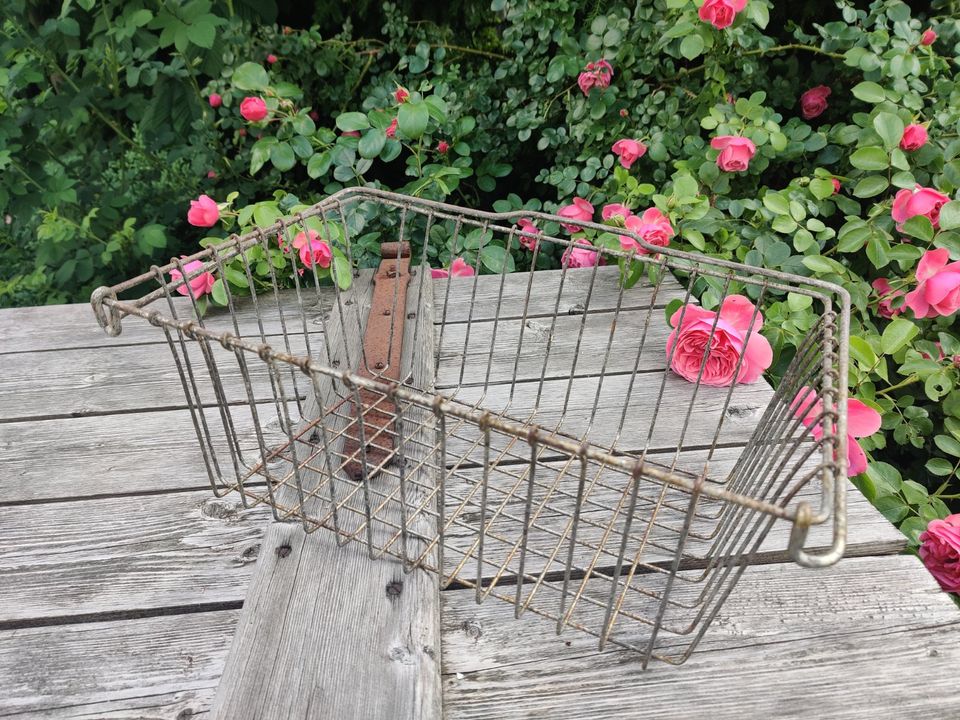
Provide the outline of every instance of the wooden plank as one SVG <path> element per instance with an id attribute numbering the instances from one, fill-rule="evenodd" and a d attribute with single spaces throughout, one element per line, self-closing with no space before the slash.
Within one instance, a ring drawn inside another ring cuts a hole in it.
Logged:
<path id="1" fill-rule="evenodd" d="M 614 266 L 599 267 L 595 273 L 590 269 L 574 269 L 566 271 L 558 270 L 536 271 L 530 286 L 530 273 L 516 273 L 508 275 L 482 275 L 469 278 L 433 279 L 434 295 L 436 303 L 435 323 L 444 324 L 493 319 L 498 316 L 502 319 L 515 319 L 523 317 L 525 305 L 527 317 L 552 316 L 555 312 L 559 315 L 574 315 L 583 313 L 586 308 L 592 311 L 616 308 L 620 294 L 618 268 Z M 685 297 L 685 291 L 670 274 L 663 279 L 657 295 L 653 298 L 653 287 L 644 279 L 623 293 L 622 309 L 649 308 L 652 299 L 654 307 L 663 307 L 672 299 Z"/>
<path id="2" fill-rule="evenodd" d="M 218 500 L 208 492 L 185 492 L 0 508 L 0 578 L 0 626 L 22 625 L 39 618 L 63 618 L 67 616 L 138 611 L 152 608 L 198 606 L 242 600 L 260 548 L 260 541 L 270 514 L 264 506 L 245 511 L 235 494 Z"/>
<path id="3" fill-rule="evenodd" d="M 529 576 L 547 569 L 561 572 L 567 559 L 567 528 L 573 515 L 579 478 L 579 462 L 573 462 L 559 478 L 557 474 L 567 464 L 553 461 L 539 468 L 531 508 L 533 521 L 528 528 L 524 572 Z M 615 565 L 628 506 L 624 498 L 629 495 L 629 477 L 590 468 L 578 521 L 573 567 L 585 568 L 595 562 L 599 569 Z M 516 576 L 519 570 L 519 544 L 523 533 L 528 474 L 525 464 L 491 470 L 488 477 L 488 509 L 485 519 L 484 578 L 489 579 L 507 567 L 499 581 Z M 640 492 L 626 553 L 627 558 L 640 554 L 644 562 L 667 566 L 674 556 L 687 513 L 690 496 L 672 488 L 665 493 L 652 524 L 648 523 L 659 500 L 662 486 L 646 480 Z M 447 479 L 446 518 L 459 517 L 446 530 L 445 572 L 449 575 L 460 568 L 467 580 L 475 576 L 480 511 L 480 488 L 483 478 L 482 467 L 460 470 Z M 877 511 L 848 482 L 848 557 L 899 553 L 907 539 Z M 684 566 L 699 567 L 707 557 L 730 555 L 741 550 L 738 542 L 716 544 L 716 534 L 723 535 L 724 506 L 716 501 L 702 500 L 684 547 Z M 761 546 L 757 562 L 787 562 L 791 524 L 776 521 Z M 740 456 L 742 448 L 718 448 L 709 464 L 711 476 L 723 479 Z M 707 451 L 689 451 L 676 457 L 676 469 L 697 475 L 704 469 Z M 831 546 L 832 522 L 811 528 L 806 549 L 823 551 Z M 821 501 L 819 484 L 811 481 L 795 497 L 818 508 Z M 651 454 L 648 460 L 669 467 L 674 461 L 674 453 Z M 734 506 L 726 508 L 726 517 L 741 512 Z M 560 543 L 564 552 L 554 552 Z"/>
<path id="4" fill-rule="evenodd" d="M 707 707 L 711 718 L 738 720 L 743 717 L 794 718 L 811 716 L 853 720 L 864 717 L 865 698 L 869 698 L 870 718 L 951 717 L 960 713 L 960 697 L 956 692 L 955 668 L 960 659 L 960 621 L 955 607 L 913 556 L 849 559 L 829 569 L 814 571 L 783 565 L 750 567 L 697 652 L 679 669 L 657 662 L 642 674 L 635 654 L 621 649 L 597 654 L 594 639 L 570 631 L 557 638 L 553 623 L 535 619 L 513 621 L 511 606 L 495 602 L 477 606 L 470 591 L 443 592 L 445 715 L 446 719 L 556 717 L 587 720 L 595 718 L 701 718 Z M 903 667 L 924 678 L 924 683 L 903 682 Z"/>
<path id="5" fill-rule="evenodd" d="M 93 719 L 148 718 L 159 720 L 183 720 L 205 716 L 224 663 L 240 610 L 219 611 L 102 622 L 83 623 L 0 631 L 0 681 L 5 689 L 0 695 L 0 717 Z"/>
<path id="6" fill-rule="evenodd" d="M 202 606 L 211 603 L 237 602 L 243 600 L 270 513 L 264 506 L 245 511 L 234 493 L 217 500 L 207 490 L 6 507 L 0 508 L 0 575 L 0 622 L 26 624 L 38 618 L 59 618 L 77 614 L 130 612 L 155 607 Z M 897 532 L 858 492 L 851 492 L 848 516 L 850 527 L 848 553 L 889 552 L 900 546 Z M 347 566 L 358 573 L 372 573 L 383 564 L 392 569 L 390 561 L 371 560 L 359 556 Z M 769 543 L 785 539 L 786 527 L 775 525 Z M 74 478 L 86 478 L 83 466 L 78 465 Z M 330 536 L 331 532 L 319 529 L 313 536 Z"/>
<path id="7" fill-rule="evenodd" d="M 0 355 L 0 421 L 149 410 L 187 408 L 176 365 L 161 331 L 156 330 L 159 343 L 79 348 L 54 352 L 23 352 Z M 234 354 L 215 343 L 211 346 L 228 402 L 247 402 L 247 395 Z M 287 328 L 291 353 L 305 354 L 308 348 L 315 357 L 327 362 L 321 323 L 317 315 L 305 336 L 302 323 L 288 323 Z M 187 340 L 186 347 L 205 404 L 216 404 L 209 371 L 198 343 Z M 247 352 L 246 357 L 254 393 L 258 400 L 273 399 L 266 364 Z M 250 314 L 244 314 L 242 331 L 260 341 L 259 332 Z M 286 382 L 293 384 L 291 377 L 297 377 L 298 391 L 304 395 L 308 385 L 298 369 L 291 373 L 285 372 Z M 352 286 L 359 294 L 368 290 L 370 274 L 367 270 Z M 266 339 L 278 350 L 288 349 L 282 335 L 274 334 Z M 221 314 L 218 321 L 224 330 L 232 329 L 232 323 Z M 330 348 L 338 361 L 341 349 L 334 345 Z M 296 312 L 295 303 L 284 312 Z"/>
<path id="8" fill-rule="evenodd" d="M 88 417 L 0 423 L 0 465 L 5 469 L 0 475 L 0 505 L 56 499 L 93 497 L 209 488 L 210 484 L 193 424 L 187 409 Z M 246 406 L 231 407 L 231 415 L 244 449 L 254 457 L 259 455 L 250 412 Z M 219 412 L 208 408 L 205 413 L 211 430 L 215 435 L 214 445 L 224 470 L 232 470 Z M 271 445 L 281 439 L 274 406 L 263 406 L 262 424 L 266 442 Z"/>
<path id="9" fill-rule="evenodd" d="M 515 377 L 521 380 L 539 379 L 543 373 L 548 378 L 595 375 L 603 370 L 608 373 L 649 372 L 666 367 L 666 343 L 670 330 L 660 310 L 629 310 L 618 313 L 607 312 L 528 319 L 525 323 L 520 320 L 455 324 L 445 328 L 438 354 L 437 388 L 482 384 L 489 378 L 490 383 L 505 383 Z M 638 349 L 645 330 L 647 335 L 638 359 Z"/>
<path id="10" fill-rule="evenodd" d="M 4 309 L 0 310 L 0 354 L 100 347 L 115 347 L 132 344 L 166 343 L 162 331 L 137 317 L 123 318 L 121 336 L 109 337 L 98 325 L 89 303 L 74 304 Z M 279 303 L 272 292 L 258 297 L 259 310 L 266 334 L 275 335 L 282 332 L 281 313 L 289 332 L 302 331 L 303 324 L 295 290 L 282 290 Z M 308 324 L 313 331 L 321 331 L 323 318 L 337 300 L 333 286 L 324 286 L 318 291 L 314 288 L 301 290 Z M 241 331 L 253 334 L 259 332 L 256 307 L 250 297 L 236 299 L 235 308 Z M 235 330 L 227 308 L 211 306 L 204 319 L 207 328 L 218 332 Z M 190 300 L 179 295 L 173 300 L 177 316 L 183 319 L 195 318 Z M 151 304 L 149 308 L 158 310 L 166 316 L 171 316 L 166 300 L 162 299 Z M 370 273 L 364 273 L 358 281 L 366 283 Z"/>
<path id="11" fill-rule="evenodd" d="M 321 531 L 307 536 L 299 526 L 272 525 L 264 545 L 278 550 L 266 552 L 257 567 L 211 714 L 224 720 L 315 717 L 330 707 L 340 719 L 385 717 L 435 718 L 441 715 L 439 660 L 439 589 L 436 577 L 419 570 L 404 575 L 401 563 L 390 558 L 372 562 L 358 543 L 337 547 L 332 534 Z M 406 312 L 416 311 L 414 318 L 405 321 L 404 370 L 411 367 L 415 386 L 431 388 L 433 363 L 430 293 L 418 293 L 412 283 Z M 389 521 L 400 523 L 396 503 L 380 513 Z M 377 523 L 373 531 L 382 544 L 389 529 Z M 344 330 L 344 344 L 357 346 L 361 339 Z M 411 529 L 427 536 L 436 531 L 424 526 L 422 522 Z M 414 332 L 414 326 L 426 330 L 423 344 Z M 409 502 L 420 500 L 414 493 Z"/>
<path id="12" fill-rule="evenodd" d="M 675 449 L 679 444 L 684 450 L 711 445 L 719 423 L 723 423 L 718 443 L 725 445 L 746 443 L 752 435 L 773 395 L 772 389 L 764 382 L 736 385 L 727 405 L 728 388 L 702 387 L 696 390 L 695 385 L 667 372 L 659 414 L 653 412 L 661 393 L 662 374 L 645 374 L 638 377 L 630 395 L 630 375 L 614 375 L 599 379 L 595 377 L 545 381 L 540 389 L 540 382 L 492 385 L 488 388 L 467 386 L 452 396 L 467 405 L 477 405 L 495 414 L 503 414 L 518 421 L 535 423 L 546 429 L 559 428 L 563 434 L 577 439 L 586 436 L 593 445 L 608 447 L 616 440 L 619 451 Z M 480 435 L 476 427 L 464 425 L 457 436 L 448 441 L 448 456 L 453 458 L 466 452 Z M 491 442 L 494 447 L 504 448 L 509 441 L 498 433 L 493 433 Z M 480 449 L 471 450 L 469 457 L 474 462 L 481 456 Z M 686 432 L 683 428 L 691 402 L 693 407 Z M 624 405 L 627 409 L 622 429 L 618 432 Z"/>

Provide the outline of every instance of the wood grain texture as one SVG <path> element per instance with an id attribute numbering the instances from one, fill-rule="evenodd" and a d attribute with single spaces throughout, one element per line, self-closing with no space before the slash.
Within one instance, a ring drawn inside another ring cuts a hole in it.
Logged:
<path id="1" fill-rule="evenodd" d="M 128 345 L 166 342 L 162 331 L 137 317 L 123 318 L 121 336 L 109 337 L 99 326 L 88 303 L 54 306 L 0 309 L 0 354 Z M 281 314 L 290 331 L 303 330 L 296 290 L 281 290 L 279 300 L 271 293 L 258 297 L 259 310 L 266 334 L 275 335 L 282 332 Z M 307 321 L 312 330 L 321 330 L 324 316 L 335 303 L 335 289 L 331 286 L 301 290 Z M 256 306 L 250 297 L 235 299 L 236 316 L 242 333 L 254 335 L 259 332 Z M 228 309 L 212 305 L 203 319 L 207 328 L 216 331 L 235 331 Z M 176 318 L 189 319 L 195 318 L 189 299 L 178 295 L 174 299 Z M 147 307 L 161 311 L 165 316 L 173 317 L 166 300 L 160 299 Z"/>
<path id="2" fill-rule="evenodd" d="M 483 275 L 467 278 L 438 279 L 432 281 L 436 305 L 435 322 L 439 324 L 501 319 L 518 319 L 524 316 L 534 317 L 581 314 L 586 310 L 609 310 L 616 307 L 621 294 L 618 279 L 618 266 L 598 267 L 595 274 L 592 269 L 551 270 L 534 272 L 532 283 L 529 272 L 506 275 Z M 685 291 L 669 273 L 663 280 L 655 298 L 652 287 L 645 279 L 623 294 L 621 309 L 664 307 L 672 299 L 685 297 Z"/>
<path id="3" fill-rule="evenodd" d="M 750 567 L 692 659 L 679 668 L 656 663 L 642 673 L 633 652 L 616 650 L 598 654 L 592 639 L 574 632 L 556 637 L 553 624 L 534 618 L 513 621 L 511 607 L 501 603 L 474 604 L 471 591 L 443 592 L 444 626 L 445 717 L 450 719 L 559 717 L 588 720 L 596 718 L 724 718 L 858 718 L 952 717 L 960 713 L 954 668 L 960 659 L 960 615 L 915 558 L 906 555 L 845 560 L 833 567 L 816 572 L 782 564 Z M 911 677 L 923 676 L 923 683 L 904 681 L 904 667 Z"/>
<path id="4" fill-rule="evenodd" d="M 235 495 L 217 499 L 205 491 L 5 507 L 0 509 L 0 623 L 28 623 L 33 619 L 201 605 L 242 600 L 257 557 L 269 510 L 261 507 L 245 511 Z"/>
<path id="5" fill-rule="evenodd" d="M 566 463 L 556 462 L 539 469 L 533 500 L 524 572 L 532 575 L 545 569 L 562 570 L 567 552 L 555 553 L 573 514 L 580 466 L 575 461 L 557 483 L 557 470 L 563 470 Z M 585 568 L 596 558 L 598 567 L 615 565 L 626 510 L 615 516 L 611 509 L 625 504 L 623 499 L 630 489 L 628 476 L 590 469 L 578 524 L 577 543 L 574 552 L 574 567 Z M 523 465 L 490 472 L 488 484 L 487 534 L 484 547 L 484 577 L 490 579 L 506 564 L 505 577 L 515 577 L 519 568 L 518 542 L 522 534 L 527 483 Z M 689 501 L 687 493 L 668 489 L 649 529 L 647 523 L 660 496 L 661 485 L 646 480 L 641 489 L 626 555 L 631 558 L 643 547 L 643 562 L 665 564 L 674 557 Z M 483 476 L 481 467 L 459 471 L 447 480 L 447 518 L 457 514 L 459 519 L 446 531 L 445 572 L 453 573 L 466 555 L 471 558 L 461 572 L 473 580 L 481 503 L 478 488 Z M 848 484 L 848 557 L 900 552 L 907 539 L 868 503 L 854 487 Z M 683 551 L 683 564 L 699 567 L 705 557 L 733 554 L 739 543 L 716 543 L 715 531 L 721 526 L 723 505 L 716 502 L 702 500 Z M 777 521 L 761 545 L 757 562 L 789 562 L 788 549 L 791 524 Z M 698 474 L 704 467 L 707 451 L 688 451 L 674 458 L 674 453 L 653 453 L 647 459 L 667 467 L 675 462 L 677 469 Z M 723 478 L 739 457 L 741 448 L 719 448 L 709 463 L 711 477 Z M 811 528 L 806 547 L 811 551 L 829 549 L 832 538 L 831 522 Z M 796 496 L 816 508 L 821 502 L 819 484 L 810 482 Z M 726 514 L 737 513 L 736 507 L 729 507 Z"/>
<path id="6" fill-rule="evenodd" d="M 223 665 L 240 610 L 228 610 L 180 615 L 0 631 L 0 675 L 5 690 L 0 694 L 0 717 L 132 720 L 182 720 L 205 716 Z"/>
<path id="7" fill-rule="evenodd" d="M 400 562 L 387 558 L 372 562 L 359 542 L 337 547 L 334 535 L 323 530 L 306 536 L 301 527 L 276 523 L 270 527 L 214 703 L 212 716 L 221 720 L 311 718 L 333 712 L 343 720 L 388 717 L 431 719 L 441 716 L 439 590 L 437 578 L 418 569 L 406 575 Z M 406 311 L 416 313 L 405 321 L 403 374 L 410 370 L 415 386 L 432 387 L 431 294 L 418 292 L 422 277 L 412 281 Z M 399 524 L 397 504 L 383 510 L 379 516 Z M 376 523 L 373 531 L 377 542 L 382 542 L 392 531 Z M 345 330 L 343 344 L 358 347 L 360 338 Z M 411 529 L 429 536 L 433 529 L 417 525 Z M 422 345 L 415 329 L 419 323 L 427 337 Z M 411 493 L 408 501 L 417 503 L 418 497 Z M 370 483 L 385 482 L 375 476 Z"/>
<path id="8" fill-rule="evenodd" d="M 76 347 L 55 352 L 31 351 L 0 354 L 0 420 L 30 419 L 187 407 L 177 368 L 162 331 L 149 325 L 155 342 L 147 344 L 125 344 L 113 338 L 113 344 L 94 347 Z M 288 293 L 282 297 L 291 304 L 284 308 L 290 352 L 303 355 L 308 350 L 327 361 L 323 329 L 338 307 L 310 310 L 307 334 L 303 329 L 295 297 Z M 214 343 L 211 347 L 229 402 L 247 402 L 247 397 L 234 354 Z M 209 372 L 197 342 L 186 341 L 187 353 L 195 372 L 204 404 L 216 404 Z M 246 357 L 255 396 L 260 401 L 272 399 L 266 364 L 248 352 Z M 267 343 L 279 350 L 287 350 L 277 310 L 265 325 Z M 240 313 L 241 333 L 260 343 L 259 329 L 251 312 Z M 219 314 L 209 319 L 208 326 L 212 329 L 234 331 L 229 316 Z M 361 293 L 369 291 L 371 271 L 364 271 L 356 278 L 351 291 Z M 147 325 L 137 318 L 128 318 L 125 323 Z M 298 390 L 302 395 L 306 390 L 301 376 Z M 335 360 L 338 353 L 335 345 L 332 350 Z M 66 338 L 63 345 L 75 344 Z"/>
<path id="9" fill-rule="evenodd" d="M 0 622 L 29 623 L 32 619 L 66 617 L 77 614 L 124 612 L 164 606 L 181 607 L 243 600 L 271 513 L 263 506 L 245 511 L 235 494 L 217 500 L 207 490 L 6 507 L 0 509 Z M 898 532 L 857 492 L 851 492 L 848 516 L 850 527 L 848 554 L 892 552 L 903 545 Z M 357 557 L 351 571 L 360 574 L 382 570 L 381 562 Z M 773 543 L 784 540 L 785 529 L 777 525 L 771 535 L 771 553 L 778 558 Z M 314 536 L 330 535 L 329 531 L 319 530 Z"/>

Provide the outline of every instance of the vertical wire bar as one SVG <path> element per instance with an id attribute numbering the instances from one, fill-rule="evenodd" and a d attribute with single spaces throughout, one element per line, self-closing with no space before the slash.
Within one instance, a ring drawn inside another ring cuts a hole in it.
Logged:
<path id="1" fill-rule="evenodd" d="M 521 316 L 517 349 L 513 370 L 510 383 L 510 388 L 508 400 L 508 406 L 512 405 L 517 384 L 517 380 L 519 364 L 522 353 L 523 343 L 529 309 L 529 305 L 532 294 L 532 288 L 536 264 L 541 245 L 541 241 L 538 239 L 534 246 L 531 262 L 531 267 L 528 273 L 527 289 L 524 298 L 523 310 Z"/>
<path id="2" fill-rule="evenodd" d="M 402 403 L 398 402 L 396 396 L 394 395 L 388 398 L 395 404 L 395 431 L 397 435 L 397 447 L 396 452 L 398 475 L 401 526 L 400 530 L 401 542 L 402 564 L 405 572 L 409 572 L 413 567 L 408 550 L 408 513 L 406 487 L 406 457 L 404 443 L 404 417 Z"/>
<path id="3" fill-rule="evenodd" d="M 358 430 L 361 476 L 363 492 L 364 509 L 366 520 L 366 532 L 368 547 L 368 552 L 370 559 L 375 559 L 373 536 L 369 478 L 369 473 L 366 454 L 365 424 L 362 419 L 362 411 L 363 405 L 358 387 L 344 378 L 347 389 L 353 391 L 355 406 L 358 410 L 356 422 Z"/>
<path id="4" fill-rule="evenodd" d="M 436 344 L 438 351 L 436 355 L 434 368 L 435 372 L 439 370 L 440 357 L 441 353 L 439 351 L 443 346 L 443 337 L 445 329 L 447 325 L 447 317 L 449 306 L 450 292 L 452 276 L 447 275 L 443 311 L 440 326 L 439 336 L 437 337 Z M 455 222 L 453 235 L 451 241 L 455 248 L 461 231 L 462 225 L 462 217 L 458 216 Z"/>
<path id="5" fill-rule="evenodd" d="M 489 351 L 487 361 L 487 368 L 484 380 L 483 391 L 484 395 L 487 393 L 489 386 L 499 327 L 499 323 L 503 300 L 507 263 L 503 262 L 501 269 L 496 308 L 494 318 Z M 516 232 L 512 231 L 508 235 L 506 241 L 506 246 L 509 250 Z"/>
<path id="6" fill-rule="evenodd" d="M 579 327 L 566 389 L 561 416 L 561 423 L 565 417 L 568 409 L 570 397 L 574 384 L 576 367 L 578 362 L 580 349 L 588 318 L 590 314 L 590 305 L 597 275 L 599 270 L 600 256 L 599 250 L 596 255 L 596 261 L 591 270 L 591 274 L 586 297 Z M 599 398 L 599 389 L 597 398 Z"/>
<path id="7" fill-rule="evenodd" d="M 577 494 L 572 518 L 568 526 L 570 531 L 568 551 L 565 566 L 556 630 L 558 636 L 562 632 L 564 625 L 568 623 L 569 618 L 565 610 L 566 603 L 572 571 L 572 567 L 576 544 L 578 526 L 583 500 L 583 495 L 586 477 L 587 460 L 586 456 L 587 444 L 585 440 L 581 446 L 580 459 L 581 468 L 579 477 Z"/>
<path id="8" fill-rule="evenodd" d="M 520 618 L 522 611 L 521 602 L 525 571 L 525 565 L 530 524 L 530 519 L 535 481 L 535 474 L 538 456 L 537 426 L 531 426 L 528 435 L 528 442 L 531 449 L 528 472 L 527 492 L 525 501 L 519 562 L 516 583 L 515 603 L 514 617 Z"/>
<path id="9" fill-rule="evenodd" d="M 297 448 L 289 413 L 289 402 L 283 387 L 281 373 L 272 355 L 264 352 L 262 357 L 268 365 L 268 369 L 276 378 L 276 383 L 280 390 L 281 402 L 284 414 L 283 418 L 292 460 L 292 470 L 299 502 L 299 516 L 305 532 L 310 530 L 306 514 L 305 501 L 305 496 L 300 469 L 300 465 Z M 296 385 L 294 391 L 297 392 Z"/>
<path id="10" fill-rule="evenodd" d="M 327 430 L 327 417 L 325 407 L 324 394 L 320 384 L 321 374 L 310 371 L 310 377 L 313 385 L 315 398 L 318 410 L 318 422 L 325 464 L 329 481 L 329 500 L 331 504 L 331 516 L 333 521 L 336 541 L 339 547 L 349 542 L 349 538 L 342 537 L 340 533 L 338 495 L 336 485 L 336 477 L 332 462 L 333 452 Z"/>
<path id="11" fill-rule="evenodd" d="M 486 245 L 486 242 L 481 242 L 477 256 L 477 266 L 474 270 L 471 298 L 468 305 L 469 309 L 466 327 L 463 350 L 463 355 L 464 361 L 461 365 L 460 373 L 458 383 L 458 390 L 463 384 L 464 375 L 466 368 L 466 360 L 469 347 L 474 315 L 474 310 L 476 306 L 476 295 L 479 282 L 480 254 Z M 488 223 L 484 222 L 481 227 L 481 240 L 488 229 Z M 486 391 L 485 387 L 481 397 L 485 397 Z M 449 280 L 453 281 L 453 276 L 450 274 Z"/>
<path id="12" fill-rule="evenodd" d="M 487 529 L 486 524 L 488 487 L 490 467 L 490 430 L 486 422 L 488 416 L 484 414 L 484 421 L 481 429 L 484 435 L 484 464 L 482 476 L 481 499 L 479 526 L 479 535 L 477 549 L 477 565 L 475 593 L 475 600 L 478 605 L 482 599 L 484 540 Z"/>
<path id="13" fill-rule="evenodd" d="M 603 386 L 607 373 L 607 368 L 613 344 L 625 289 L 621 282 L 613 318 L 610 324 L 610 329 L 602 363 L 598 375 L 598 382 L 592 410 L 588 424 L 588 429 L 592 427 L 599 405 Z M 579 355 L 580 340 L 578 339 L 577 349 L 575 355 Z M 573 367 L 576 368 L 577 362 L 577 357 L 575 357 Z M 585 318 L 587 313 L 587 309 L 585 309 Z"/>
<path id="14" fill-rule="evenodd" d="M 439 490 L 437 499 L 438 511 L 438 572 L 440 579 L 440 588 L 446 587 L 444 563 L 446 520 L 445 513 L 446 491 L 446 420 L 440 406 L 442 399 L 439 395 L 434 397 L 433 410 L 437 420 L 436 433 L 437 440 L 436 444 L 439 448 L 438 479 Z"/>

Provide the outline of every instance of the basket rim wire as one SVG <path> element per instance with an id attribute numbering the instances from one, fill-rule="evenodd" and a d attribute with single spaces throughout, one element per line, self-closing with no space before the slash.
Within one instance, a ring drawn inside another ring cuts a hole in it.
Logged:
<path id="1" fill-rule="evenodd" d="M 340 190 L 307 209 L 242 235 L 234 234 L 219 243 L 109 287 L 98 287 L 90 297 L 97 321 L 109 336 L 120 335 L 122 317 L 136 315 L 169 334 L 171 329 L 192 340 L 214 341 L 241 358 L 246 351 L 273 366 L 276 362 L 298 369 L 315 380 L 322 376 L 341 383 L 348 389 L 370 391 L 438 415 L 448 415 L 465 422 L 507 434 L 585 461 L 590 460 L 632 476 L 640 475 L 692 495 L 729 503 L 792 523 L 788 552 L 793 560 L 804 567 L 823 567 L 837 562 L 844 552 L 846 536 L 846 454 L 848 341 L 851 295 L 841 286 L 821 280 L 652 245 L 627 228 L 617 228 L 615 233 L 629 237 L 652 255 L 639 257 L 636 252 L 603 248 L 604 256 L 630 260 L 658 256 L 661 267 L 730 281 L 733 272 L 750 273 L 750 282 L 763 288 L 805 295 L 823 303 L 826 315 L 834 315 L 838 327 L 835 387 L 830 373 L 824 373 L 823 407 L 815 422 L 831 429 L 818 444 L 824 458 L 819 468 L 822 490 L 821 509 L 815 512 L 805 501 L 788 508 L 704 481 L 705 476 L 691 480 L 671 471 L 662 470 L 642 456 L 622 455 L 554 430 L 549 431 L 448 398 L 440 391 L 425 393 L 399 383 L 383 381 L 327 366 L 310 357 L 248 340 L 229 332 L 214 332 L 204 327 L 202 321 L 175 319 L 147 306 L 181 285 L 194 297 L 188 281 L 207 271 L 222 270 L 223 264 L 263 241 L 267 235 L 281 234 L 312 217 L 322 216 L 349 201 L 372 201 L 395 207 L 418 206 L 429 211 L 432 217 L 451 220 L 461 219 L 464 209 L 451 204 L 416 198 L 372 188 L 357 187 Z M 570 224 L 607 233 L 611 226 L 590 222 L 575 221 L 547 213 L 531 211 L 490 212 L 470 209 L 471 216 L 484 221 L 484 227 L 515 235 L 514 222 L 520 218 Z M 833 518 L 832 544 L 826 552 L 812 553 L 804 549 L 808 528 Z M 119 300 L 119 296 L 148 281 L 160 282 L 160 287 L 134 300 Z M 560 247 L 598 250 L 593 246 L 573 239 L 542 236 Z M 202 266 L 186 274 L 184 264 L 200 260 Z M 171 269 L 181 273 L 180 279 L 165 280 Z M 420 266 L 429 270 L 424 253 Z M 831 336 L 832 328 L 828 325 L 824 332 Z"/>

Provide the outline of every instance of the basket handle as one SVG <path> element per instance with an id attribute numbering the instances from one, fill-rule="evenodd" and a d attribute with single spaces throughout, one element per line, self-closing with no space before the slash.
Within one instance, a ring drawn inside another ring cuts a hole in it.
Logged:
<path id="1" fill-rule="evenodd" d="M 789 542 L 789 555 L 800 566 L 811 568 L 826 567 L 836 563 L 842 558 L 846 545 L 847 526 L 846 507 L 846 485 L 844 480 L 836 478 L 833 472 L 827 472 L 824 479 L 824 495 L 833 492 L 833 534 L 830 548 L 822 553 L 807 552 L 804 548 L 809 528 L 813 522 L 813 513 L 808 503 L 802 502 L 798 504 Z"/>

